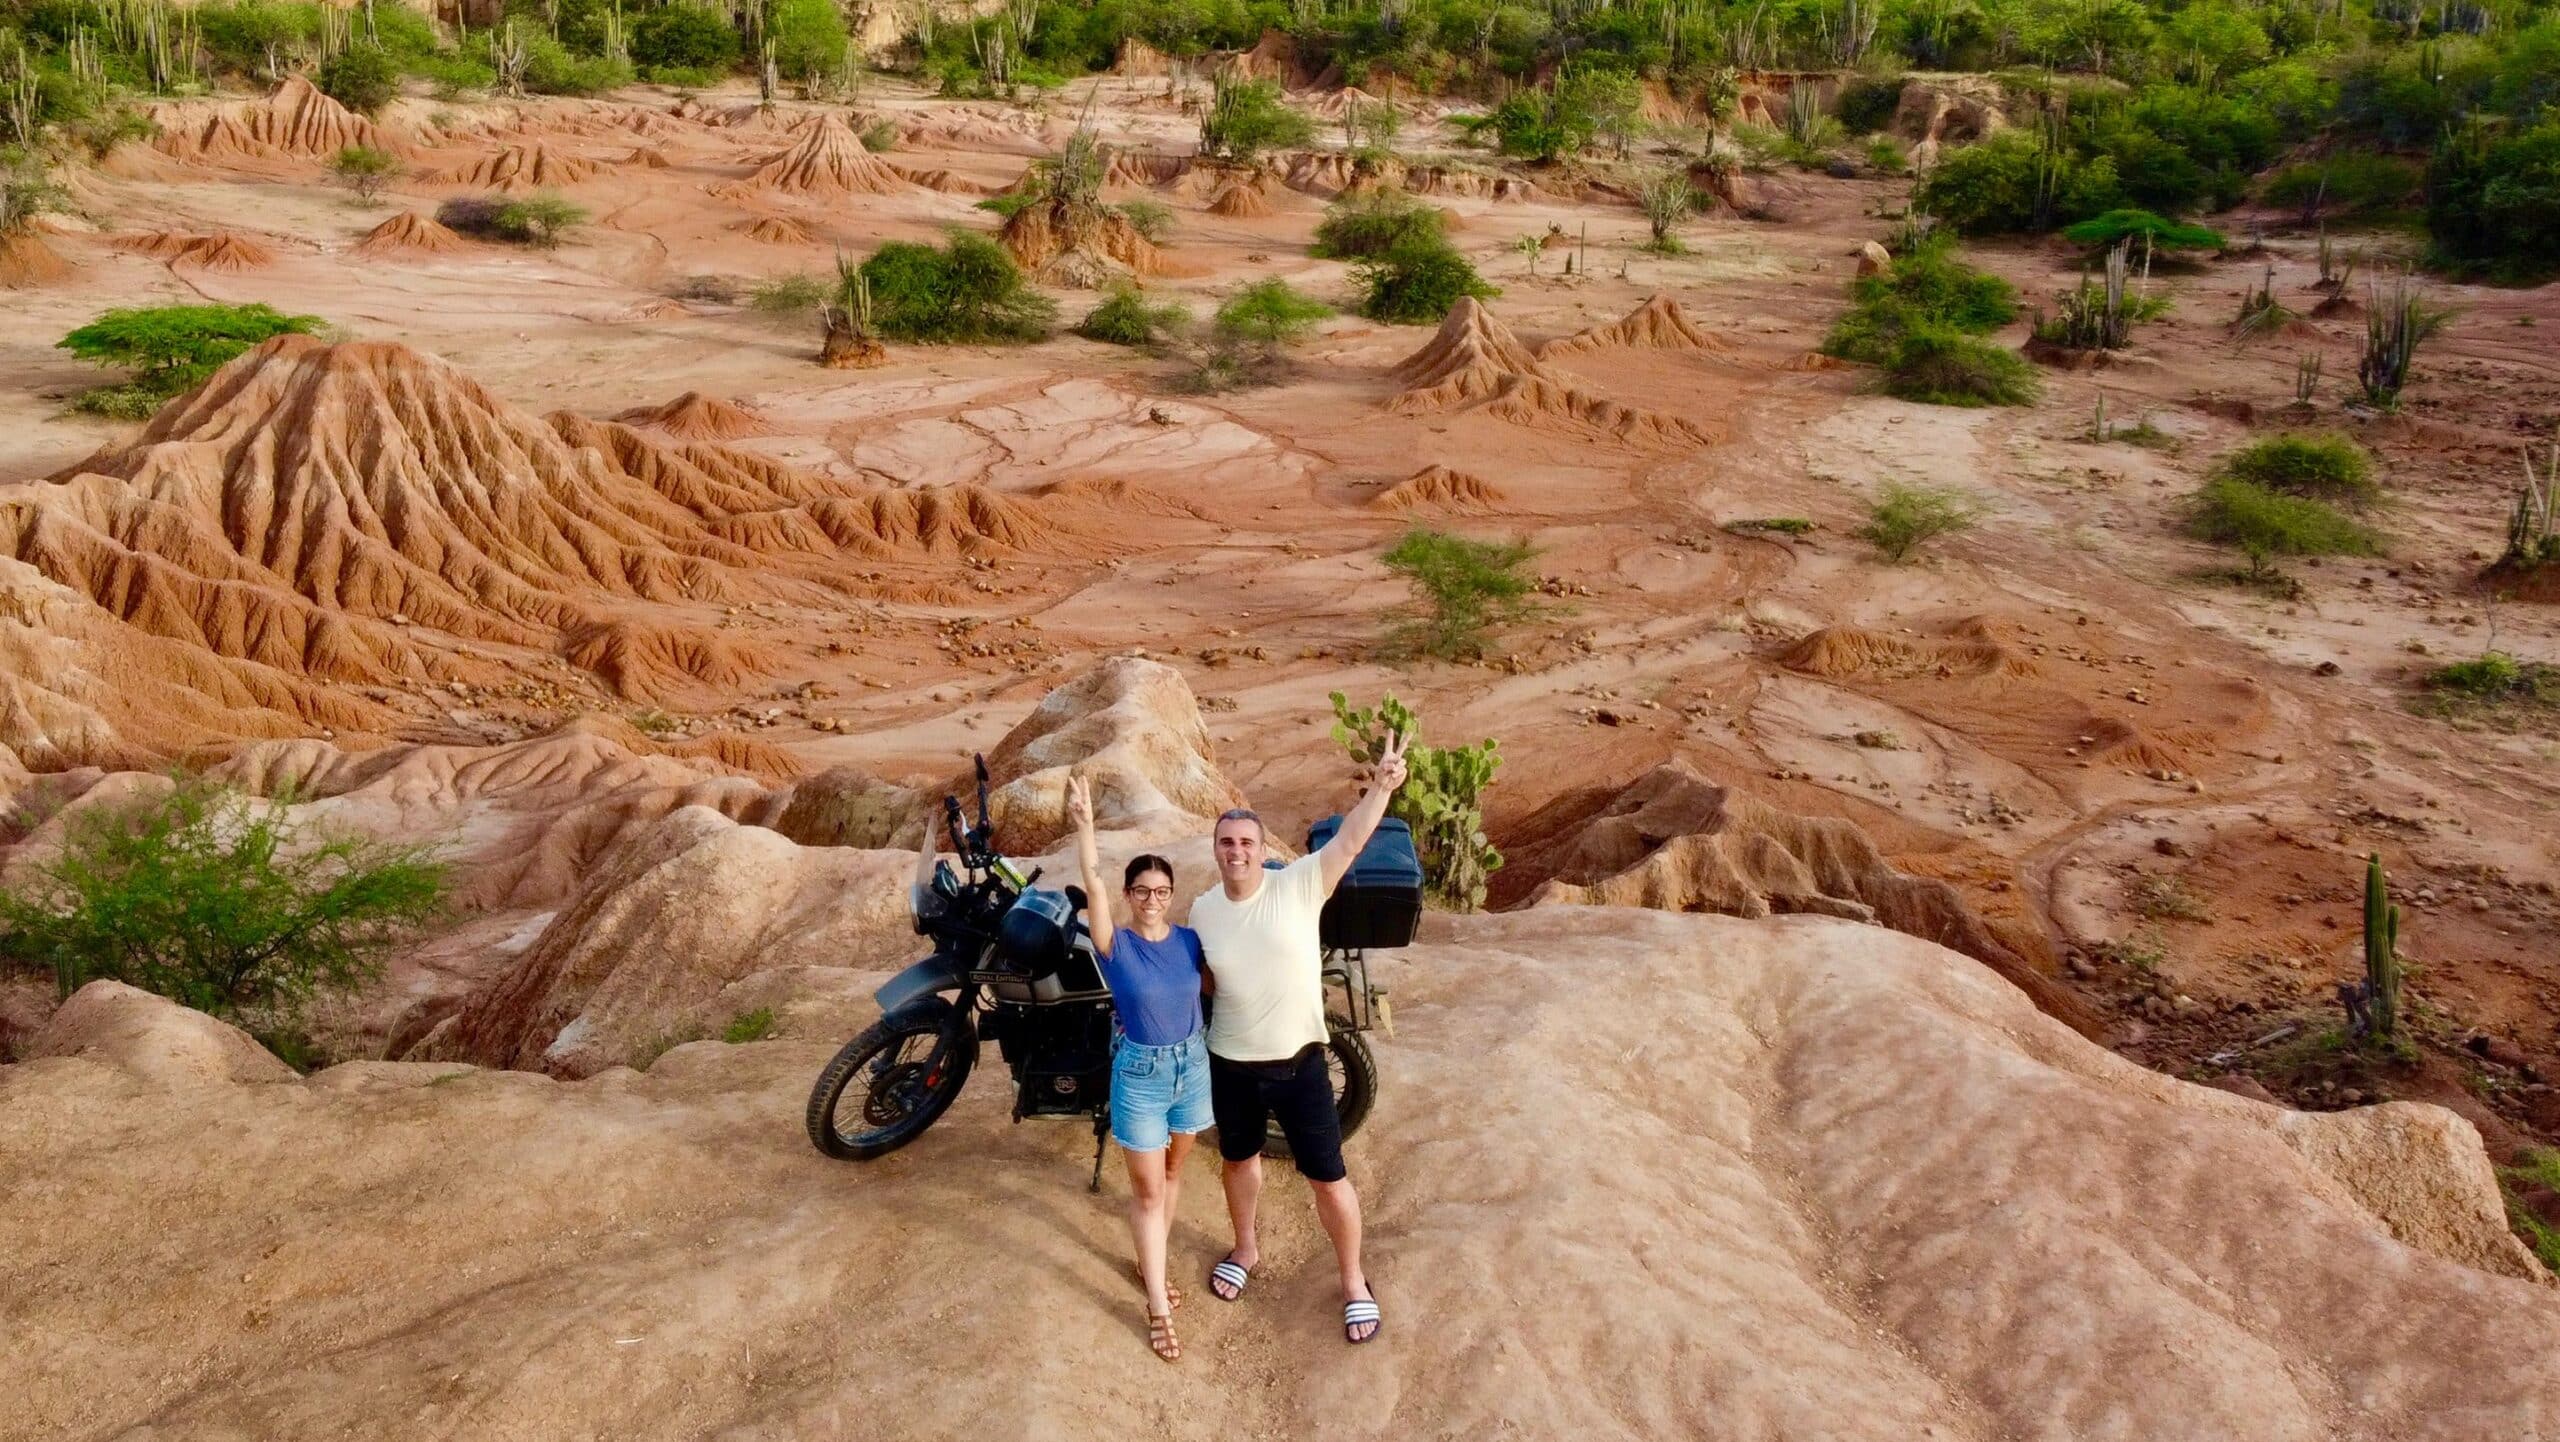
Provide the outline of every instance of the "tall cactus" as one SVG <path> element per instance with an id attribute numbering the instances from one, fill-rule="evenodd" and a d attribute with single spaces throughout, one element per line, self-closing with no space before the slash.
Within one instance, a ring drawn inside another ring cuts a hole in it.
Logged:
<path id="1" fill-rule="evenodd" d="M 2388 901 L 2384 869 L 2378 853 L 2369 855 L 2365 894 L 2363 936 L 2366 969 L 2365 998 L 2371 1021 L 2371 1035 L 2387 1044 L 2397 1038 L 2401 969 L 2396 950 L 2400 910 Z"/>

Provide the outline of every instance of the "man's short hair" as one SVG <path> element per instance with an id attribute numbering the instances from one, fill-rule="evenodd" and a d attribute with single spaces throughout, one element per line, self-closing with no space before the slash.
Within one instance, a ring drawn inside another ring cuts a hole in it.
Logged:
<path id="1" fill-rule="evenodd" d="M 1267 840 L 1267 828 L 1257 812 L 1249 808 L 1233 808 L 1220 814 L 1213 826 L 1213 837 L 1218 827 L 1229 821 L 1249 821 L 1255 825 L 1258 839 Z"/>

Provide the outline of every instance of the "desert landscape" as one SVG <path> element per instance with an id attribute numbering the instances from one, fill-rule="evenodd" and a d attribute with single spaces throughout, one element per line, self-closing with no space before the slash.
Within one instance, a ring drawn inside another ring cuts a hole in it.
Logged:
<path id="1" fill-rule="evenodd" d="M 2406 216 L 2305 215 L 2255 183 L 2212 209 L 2208 245 L 2144 209 L 2098 241 L 1936 217 L 1966 161 L 2054 114 L 1987 64 L 1896 68 L 1861 140 L 1829 118 L 1883 83 L 1861 63 L 1631 74 L 1629 108 L 1558 153 L 1519 155 L 1486 96 L 1365 77 L 1287 33 L 1172 53 L 1129 38 L 1093 73 L 1004 79 L 1007 7 L 839 16 L 833 79 L 775 58 L 702 77 L 621 68 L 590 94 L 526 94 L 517 18 L 400 13 L 475 84 L 410 70 L 369 106 L 336 98 L 371 4 L 332 19 L 306 64 L 142 88 L 105 144 L 20 117 L 0 318 L 0 881 L 17 897 L 0 954 L 0 1438 L 1266 1436 L 2530 1439 L 2560 1428 L 2560 971 L 2554 809 L 2560 290 L 2448 264 Z M 1394 1003 L 1375 1110 L 1350 1144 L 1386 1332 L 1343 1350 L 1324 1238 L 1297 1192 L 1276 1193 L 1248 1302 L 1205 1300 L 1226 1225 L 1206 1158 L 1173 1230 L 1187 1357 L 1150 1356 L 1114 1188 L 1088 1195 L 1091 1132 L 1014 1118 L 992 1065 L 915 1144 L 865 1165 L 821 1157 L 802 1128 L 809 1085 L 918 951 L 907 887 L 916 847 L 983 754 L 1004 854 L 1070 874 L 1067 779 L 1093 781 L 1106 854 L 1166 853 L 1190 895 L 1211 882 L 1210 818 L 1250 803 L 1290 846 L 1353 793 L 1333 698 L 1410 706 L 1426 747 L 1499 749 L 1462 815 L 1417 944 L 1371 958 Z M 417 862 L 433 889 L 295 994 L 175 990 L 46 938 L 84 855 L 147 816 Z M 2281 443 L 2343 460 L 2334 545 L 2243 539 L 2214 518 Z M 1896 302 L 1935 286 L 1984 299 L 1927 395 Z M 30 11 L 19 66 L 83 63 Z"/>

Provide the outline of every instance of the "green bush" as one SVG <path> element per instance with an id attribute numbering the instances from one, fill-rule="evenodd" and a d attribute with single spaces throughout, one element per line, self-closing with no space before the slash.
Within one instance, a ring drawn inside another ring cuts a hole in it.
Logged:
<path id="1" fill-rule="evenodd" d="M 1433 324 L 1445 318 L 1461 298 L 1489 298 L 1499 292 L 1482 280 L 1466 258 L 1445 242 L 1409 238 L 1383 253 L 1354 262 L 1354 279 L 1362 297 L 1360 313 L 1374 320 L 1399 324 Z"/>
<path id="2" fill-rule="evenodd" d="M 366 199 L 372 199 L 402 168 L 397 158 L 388 152 L 365 146 L 349 146 L 341 149 L 332 159 L 330 165 L 332 173 Z"/>
<path id="3" fill-rule="evenodd" d="M 2349 150 L 2318 160 L 2285 166 L 2271 173 L 2262 184 L 2261 197 L 2266 204 L 2309 212 L 2348 214 L 2395 209 L 2418 194 L 2424 178 L 2421 166 L 2399 157 Z"/>
<path id="4" fill-rule="evenodd" d="M 1297 343 L 1310 333 L 1317 322 L 1333 314 L 1333 308 L 1295 290 L 1284 281 L 1273 277 L 1247 286 L 1220 306 L 1212 322 L 1219 337 L 1266 346 L 1279 346 Z"/>
<path id="5" fill-rule="evenodd" d="M 590 218 L 583 208 L 558 196 L 545 193 L 499 205 L 492 219 L 491 228 L 501 238 L 546 249 L 555 247 L 569 230 Z"/>
<path id="6" fill-rule="evenodd" d="M 1382 255 L 1407 240 L 1445 243 L 1446 217 L 1436 208 L 1425 204 L 1406 191 L 1384 188 L 1345 195 L 1329 206 L 1315 233 L 1312 253 L 1318 257 L 1345 259 Z"/>
<path id="7" fill-rule="evenodd" d="M 497 77 L 491 66 L 481 57 L 470 55 L 439 55 L 419 56 L 407 62 L 407 72 L 429 82 L 440 97 L 453 97 L 467 92 L 486 91 L 495 85 Z"/>
<path id="8" fill-rule="evenodd" d="M 385 49 L 357 44 L 321 63 L 314 80 L 316 87 L 351 110 L 370 115 L 377 113 L 398 96 L 399 67 Z"/>
<path id="9" fill-rule="evenodd" d="M 776 66 L 782 75 L 801 79 L 831 75 L 843 65 L 851 40 L 837 0 L 775 0 L 766 23 L 768 36 L 772 42 Z"/>
<path id="10" fill-rule="evenodd" d="M 1144 238 L 1151 243 L 1161 244 L 1170 238 L 1174 220 L 1173 210 L 1163 203 L 1144 199 L 1134 199 L 1110 206 Z"/>
<path id="11" fill-rule="evenodd" d="M 2501 279 L 2524 281 L 2560 272 L 2560 116 L 2530 130 L 2496 139 L 2479 127 L 2442 142 L 2428 168 L 2426 218 L 2437 260 L 2458 269 L 2484 271 Z"/>
<path id="12" fill-rule="evenodd" d="M 987 211 L 1008 220 L 1020 211 L 1040 202 L 1045 198 L 1036 192 L 1026 191 L 1009 191 L 986 197 L 975 202 L 976 208 Z"/>
<path id="13" fill-rule="evenodd" d="M 292 821 L 286 798 L 251 799 L 201 778 L 180 777 L 167 795 L 126 805 L 83 808 L 66 818 L 62 849 L 0 897 L 0 951 L 50 973 L 65 997 L 91 980 L 112 978 L 211 1014 L 271 1025 L 289 1021 L 320 993 L 349 989 L 378 974 L 386 950 L 440 914 L 445 892 L 445 869 L 425 850 L 318 832 Z"/>
<path id="14" fill-rule="evenodd" d="M 1906 174 L 1910 168 L 1908 155 L 1901 143 L 1892 136 L 1879 134 L 1871 139 L 1866 152 L 1867 164 L 1880 174 L 1896 176 Z"/>
<path id="15" fill-rule="evenodd" d="M 1869 509 L 1869 521 L 1855 533 L 1876 547 L 1888 562 L 1900 564 L 1931 539 L 1972 529 L 1981 514 L 1980 506 L 1962 493 L 1948 489 L 1888 482 Z"/>
<path id="16" fill-rule="evenodd" d="M 870 286 L 874 332 L 889 339 L 930 343 L 1019 343 L 1044 339 L 1055 319 L 1055 303 L 1033 290 L 1005 248 L 986 236 L 955 230 L 942 248 L 918 242 L 887 242 L 862 264 L 859 273 Z"/>
<path id="17" fill-rule="evenodd" d="M 1897 75 L 1853 77 L 1841 87 L 1833 102 L 1833 111 L 1843 128 L 1851 135 L 1866 136 L 1881 130 L 1890 123 L 1898 108 L 1903 86 L 1903 79 Z"/>
<path id="18" fill-rule="evenodd" d="M 2097 250 L 2110 249 L 2125 238 L 2147 238 L 2154 249 L 2222 249 L 2225 237 L 2207 226 L 2170 220 L 2146 210 L 2125 208 L 2110 211 L 2065 227 L 2061 234 L 2074 244 Z"/>
<path id="19" fill-rule="evenodd" d="M 1895 397 L 1924 403 L 1959 406 L 2017 406 L 2032 403 L 2041 388 L 2032 366 L 2012 351 L 1941 326 L 1923 325 L 1907 331 L 1897 342 L 1885 368 L 1884 389 Z"/>
<path id="20" fill-rule="evenodd" d="M 820 277 L 806 273 L 795 273 L 758 282 L 749 293 L 747 305 L 759 314 L 788 318 L 804 316 L 826 304 L 831 294 L 830 287 Z"/>
<path id="21" fill-rule="evenodd" d="M 1235 82 L 1220 78 L 1213 80 L 1212 97 L 1200 120 L 1200 155 L 1236 163 L 1249 163 L 1265 151 L 1305 145 L 1314 137 L 1312 120 L 1287 106 L 1276 83 L 1265 81 Z"/>
<path id="22" fill-rule="evenodd" d="M 1959 258 L 1951 241 L 1931 238 L 1893 261 L 1881 274 L 1857 278 L 1851 285 L 1852 307 L 1836 323 L 1822 345 L 1823 352 L 1867 364 L 1890 364 L 1904 336 L 1916 329 L 1930 328 L 1979 335 L 2007 325 L 2016 315 L 2014 290 L 2005 280 L 1969 266 Z"/>
<path id="23" fill-rule="evenodd" d="M 298 56 L 317 46 L 322 23 L 317 4 L 279 3 L 275 0 L 231 0 L 227 3 L 201 5 L 192 14 L 204 54 L 216 70 L 241 75 L 257 73 L 269 63 L 270 55 Z M 88 20 L 89 29 L 105 29 L 96 18 Z"/>
<path id="24" fill-rule="evenodd" d="M 2502 699 L 2525 690 L 2528 683 L 2528 668 L 2507 653 L 2491 651 L 2474 660 L 2450 663 L 2429 673 L 2425 683 L 2432 689 L 2456 692 L 2478 699 Z"/>
<path id="25" fill-rule="evenodd" d="M 1336 719 L 1332 735 L 1361 767 L 1375 764 L 1390 736 L 1406 738 L 1407 779 L 1390 802 L 1388 815 L 1407 823 L 1421 865 L 1427 898 L 1436 905 L 1468 913 L 1484 905 L 1489 875 L 1504 863 L 1485 835 L 1482 818 L 1483 793 L 1489 788 L 1500 762 L 1497 742 L 1490 738 L 1472 747 L 1435 748 L 1419 742 L 1420 719 L 1390 693 L 1373 709 L 1353 709 L 1342 692 L 1330 695 Z"/>
<path id="26" fill-rule="evenodd" d="M 2283 434 L 2254 442 L 2224 461 L 2218 474 L 2285 494 L 2361 507 L 2379 500 L 2380 487 L 2373 477 L 2370 458 L 2351 438 L 2332 432 Z"/>
<path id="27" fill-rule="evenodd" d="M 584 96 L 606 92 L 631 82 L 636 76 L 629 62 L 611 57 L 578 55 L 544 32 L 534 31 L 523 36 L 526 48 L 525 87 L 536 94 Z"/>
<path id="28" fill-rule="evenodd" d="M 741 1045 L 763 1040 L 773 1036 L 778 1026 L 778 1019 L 770 1007 L 761 1007 L 736 1015 L 726 1027 L 720 1039 L 728 1045 Z"/>
<path id="29" fill-rule="evenodd" d="M 2264 571 L 2271 558 L 2284 555 L 2376 555 L 2382 544 L 2373 531 L 2322 501 L 2284 494 L 2244 479 L 2222 478 L 2211 481 L 2193 498 L 2189 529 L 2200 538 L 2240 549 L 2250 558 L 2253 570 Z"/>
<path id="30" fill-rule="evenodd" d="M 1112 344 L 1142 347 L 1156 345 L 1184 331 L 1190 323 L 1190 312 L 1178 302 L 1151 303 L 1135 285 L 1125 283 L 1113 289 L 1074 329 L 1085 338 Z"/>
<path id="31" fill-rule="evenodd" d="M 2034 135 L 2014 129 L 1944 155 L 1914 192 L 1912 205 L 1963 232 L 1975 234 L 2034 231 L 2059 221 L 2095 214 L 2117 206 L 2122 193 L 2112 159 L 2081 160 L 2068 150 L 2048 159 Z"/>
<path id="32" fill-rule="evenodd" d="M 1488 653 L 1494 630 L 1530 619 L 1542 611 L 1537 579 L 1525 569 L 1537 552 L 1527 541 L 1487 542 L 1418 527 L 1404 535 L 1381 559 L 1389 570 L 1405 578 L 1416 596 L 1413 613 L 1394 627 L 1387 640 L 1391 652 L 1450 661 L 1480 660 Z"/>
<path id="33" fill-rule="evenodd" d="M 737 32 L 723 13 L 708 7 L 681 1 L 641 11 L 630 28 L 629 55 L 634 64 L 655 68 L 724 72 L 737 66 L 743 49 Z"/>
<path id="34" fill-rule="evenodd" d="M 100 397 L 100 406 L 131 406 L 145 398 L 161 402 L 196 386 L 225 363 L 274 336 L 291 333 L 314 334 L 323 324 L 319 317 L 283 314 L 262 303 L 243 306 L 204 304 L 111 310 L 63 337 L 56 345 L 82 359 L 131 371 L 128 384 Z"/>

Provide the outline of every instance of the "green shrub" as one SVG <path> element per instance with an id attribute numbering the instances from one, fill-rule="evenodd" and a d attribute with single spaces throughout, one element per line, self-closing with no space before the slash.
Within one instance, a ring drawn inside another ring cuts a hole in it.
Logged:
<path id="1" fill-rule="evenodd" d="M 1018 343 L 1044 339 L 1055 319 L 1055 304 L 1031 287 L 1005 248 L 986 236 L 955 230 L 942 248 L 918 242 L 888 242 L 864 261 L 859 271 L 871 290 L 874 332 L 889 339 L 930 343 Z"/>
<path id="2" fill-rule="evenodd" d="M 147 397 L 156 404 L 198 385 L 223 364 L 276 335 L 315 332 L 323 325 L 319 317 L 281 314 L 263 303 L 241 306 L 205 304 L 111 310 L 62 338 L 56 345 L 87 361 L 131 371 L 128 386 L 106 388 L 118 394 L 100 397 L 99 404 L 82 406 L 102 414 L 116 414 L 115 406 L 131 407 Z"/>
<path id="3" fill-rule="evenodd" d="M 1978 335 L 1998 329 L 2016 318 L 2015 291 L 2005 280 L 1965 264 L 1947 239 L 1928 239 L 1894 260 L 1881 274 L 1857 278 L 1851 286 L 1853 305 L 1834 326 L 1821 347 L 1825 353 L 1869 364 L 1890 364 L 1904 336 L 1916 329 L 1931 328 Z"/>
<path id="4" fill-rule="evenodd" d="M 1887 561 L 1899 565 L 1930 539 L 1971 529 L 1978 521 L 1982 507 L 1962 493 L 1948 489 L 1888 482 L 1869 509 L 1869 521 L 1855 533 L 1876 547 Z"/>
<path id="5" fill-rule="evenodd" d="M 901 136 L 896 123 L 884 117 L 873 121 L 861 129 L 859 138 L 865 150 L 871 153 L 887 153 L 894 150 L 900 142 Z"/>
<path id="6" fill-rule="evenodd" d="M 2112 159 L 2081 160 L 2069 150 L 2048 159 L 2034 136 L 2023 130 L 2011 130 L 1944 155 L 1915 190 L 1912 205 L 1964 233 L 1983 234 L 2039 230 L 2055 222 L 2098 213 L 2118 205 L 2122 194 Z"/>
<path id="7" fill-rule="evenodd" d="M 439 97 L 449 98 L 469 92 L 487 91 L 495 85 L 497 77 L 491 66 L 479 56 L 458 54 L 450 55 L 437 54 L 418 57 L 408 61 L 406 67 L 409 73 L 429 82 Z"/>
<path id="8" fill-rule="evenodd" d="M 1152 346 L 1160 343 L 1188 328 L 1191 313 L 1179 302 L 1150 303 L 1136 285 L 1124 283 L 1112 290 L 1075 328 L 1079 335 L 1101 342 L 1129 346 Z"/>
<path id="9" fill-rule="evenodd" d="M 586 96 L 606 92 L 631 82 L 636 74 L 628 62 L 614 57 L 577 55 L 557 40 L 539 30 L 523 35 L 527 54 L 523 80 L 527 89 L 542 95 Z"/>
<path id="10" fill-rule="evenodd" d="M 1462 297 L 1488 298 L 1499 293 L 1479 276 L 1471 264 L 1448 243 L 1409 238 L 1382 254 L 1363 258 L 1354 264 L 1354 279 L 1362 297 L 1360 313 L 1374 320 L 1399 324 L 1433 324 L 1443 319 Z"/>
<path id="11" fill-rule="evenodd" d="M 385 151 L 363 146 L 343 147 L 332 159 L 330 167 L 333 174 L 367 200 L 373 199 L 389 181 L 401 172 L 401 164 L 395 156 Z"/>
<path id="12" fill-rule="evenodd" d="M 730 1045 L 746 1044 L 766 1039 L 773 1035 L 779 1025 L 775 1014 L 770 1007 L 760 1007 L 733 1017 L 722 1033 L 721 1040 Z"/>
<path id="13" fill-rule="evenodd" d="M 1391 630 L 1388 643 L 1392 652 L 1451 661 L 1478 660 L 1486 656 L 1494 630 L 1530 619 L 1542 611 L 1536 578 L 1525 569 L 1537 552 L 1526 540 L 1487 542 L 1418 527 L 1405 534 L 1382 558 L 1389 570 L 1405 578 L 1415 594 L 1414 612 Z"/>
<path id="14" fill-rule="evenodd" d="M 1152 200 L 1132 199 L 1111 207 L 1148 242 L 1161 244 L 1170 238 L 1175 215 L 1169 206 Z"/>
<path id="15" fill-rule="evenodd" d="M 126 805 L 83 808 L 67 817 L 61 851 L 33 868 L 0 901 L 0 933 L 7 955 L 50 972 L 64 996 L 92 980 L 112 978 L 211 1014 L 271 1025 L 288 1021 L 319 993 L 350 989 L 377 974 L 387 949 L 440 914 L 446 873 L 426 850 L 319 832 L 291 820 L 286 798 L 252 799 L 200 778 L 180 777 L 167 795 Z"/>
<path id="16" fill-rule="evenodd" d="M 629 43 L 630 59 L 636 64 L 649 67 L 722 72 L 736 67 L 742 54 L 739 35 L 725 15 L 709 7 L 681 1 L 641 11 L 631 27 Z"/>
<path id="17" fill-rule="evenodd" d="M 349 109 L 371 116 L 398 97 L 399 68 L 391 56 L 377 46 L 355 45 L 321 63 L 314 80 L 316 87 Z"/>
<path id="18" fill-rule="evenodd" d="M 2470 697 L 2485 699 L 2504 698 L 2525 688 L 2528 676 L 2527 668 L 2512 656 L 2501 652 L 2491 651 L 2474 660 L 2450 663 L 2429 673 L 2425 683 L 2432 689 L 2457 692 Z"/>
<path id="19" fill-rule="evenodd" d="M 2335 432 L 2280 434 L 2250 444 L 2223 462 L 2219 474 L 2285 494 L 2361 507 L 2378 500 L 2380 493 L 2367 453 L 2351 439 Z"/>
<path id="20" fill-rule="evenodd" d="M 1200 121 L 1200 155 L 1236 163 L 1249 163 L 1265 151 L 1305 145 L 1314 137 L 1312 120 L 1287 106 L 1276 83 L 1265 81 L 1231 81 L 1221 77 L 1213 79 L 1212 95 Z"/>
<path id="21" fill-rule="evenodd" d="M 1910 329 L 1897 341 L 1885 368 L 1884 387 L 1888 393 L 1903 399 L 1932 404 L 1963 406 L 2014 406 L 2032 403 L 2041 388 L 2032 366 L 2012 351 L 1940 326 L 1924 325 Z"/>
<path id="22" fill-rule="evenodd" d="M 2311 213 L 2353 214 L 2370 211 L 2395 209 L 2419 192 L 2424 172 L 2416 163 L 2396 157 L 2349 149 L 2318 160 L 2285 166 L 2268 175 L 2260 194 L 2265 203 Z"/>
<path id="23" fill-rule="evenodd" d="M 1871 139 L 1866 152 L 1867 163 L 1871 168 L 1884 175 L 1904 175 L 1910 168 L 1908 155 L 1901 143 L 1891 135 L 1877 135 Z"/>
<path id="24" fill-rule="evenodd" d="M 2223 235 L 2203 225 L 2173 221 L 2143 209 L 2115 209 L 2063 228 L 2062 235 L 2074 244 L 2093 249 L 2108 249 L 2127 238 L 2146 239 L 2156 249 L 2221 249 L 2225 243 Z"/>
<path id="25" fill-rule="evenodd" d="M 2189 527 L 2201 539 L 2238 548 L 2250 558 L 2253 571 L 2264 572 L 2273 556 L 2373 555 L 2381 553 L 2381 541 L 2370 529 L 2322 501 L 2284 494 L 2249 481 L 2222 477 L 2209 482 L 2193 499 Z"/>
<path id="26" fill-rule="evenodd" d="M 1898 108 L 1903 87 L 1902 77 L 1895 75 L 1854 77 L 1843 85 L 1834 100 L 1833 111 L 1843 128 L 1851 135 L 1866 136 L 1881 130 L 1890 123 Z"/>
<path id="27" fill-rule="evenodd" d="M 1406 822 L 1422 867 L 1426 896 L 1433 904 L 1468 913 L 1483 906 L 1489 876 L 1504 860 L 1485 835 L 1482 818 L 1483 793 L 1489 788 L 1500 762 L 1497 742 L 1490 738 L 1472 747 L 1434 748 L 1419 741 L 1420 719 L 1390 693 L 1373 709 L 1353 709 L 1342 692 L 1330 695 L 1336 719 L 1332 735 L 1361 767 L 1373 766 L 1390 736 L 1406 738 L 1407 780 L 1390 802 L 1388 815 Z"/>
<path id="28" fill-rule="evenodd" d="M 2458 269 L 2483 271 L 2505 280 L 2530 280 L 2560 271 L 2560 116 L 2529 130 L 2495 140 L 2481 127 L 2450 137 L 2440 145 L 2426 172 L 2426 219 L 2437 261 Z"/>
<path id="29" fill-rule="evenodd" d="M 227 3 L 201 5 L 194 12 L 195 29 L 205 55 L 216 70 L 242 76 L 258 72 L 268 64 L 271 55 L 300 56 L 317 46 L 322 22 L 316 4 L 279 3 L 275 0 L 231 0 Z M 104 29 L 94 18 L 89 23 L 92 29 Z"/>
<path id="30" fill-rule="evenodd" d="M 765 23 L 777 70 L 784 76 L 803 80 L 831 75 L 842 66 L 850 45 L 850 36 L 837 0 L 774 0 Z"/>
<path id="31" fill-rule="evenodd" d="M 1316 230 L 1312 253 L 1318 257 L 1345 259 L 1382 255 L 1409 240 L 1445 243 L 1446 217 L 1436 208 L 1425 204 L 1406 191 L 1383 188 L 1345 195 L 1330 205 Z"/>
<path id="32" fill-rule="evenodd" d="M 752 310 L 764 315 L 788 318 L 800 317 L 816 310 L 828 301 L 832 292 L 826 282 L 817 276 L 806 273 L 795 273 L 759 282 L 750 290 L 747 303 Z"/>
<path id="33" fill-rule="evenodd" d="M 1270 347 L 1293 344 L 1305 338 L 1317 322 L 1333 314 L 1333 308 L 1295 290 L 1284 281 L 1273 277 L 1247 286 L 1220 306 L 1212 322 L 1219 337 Z"/>
<path id="34" fill-rule="evenodd" d="M 491 229 L 501 238 L 546 249 L 556 247 L 568 230 L 590 218 L 583 208 L 559 196 L 545 193 L 500 204 L 492 218 Z"/>
<path id="35" fill-rule="evenodd" d="M 1032 191 L 1009 191 L 983 198 L 975 202 L 976 208 L 987 211 L 1008 220 L 1020 211 L 1042 201 L 1042 196 Z"/>

